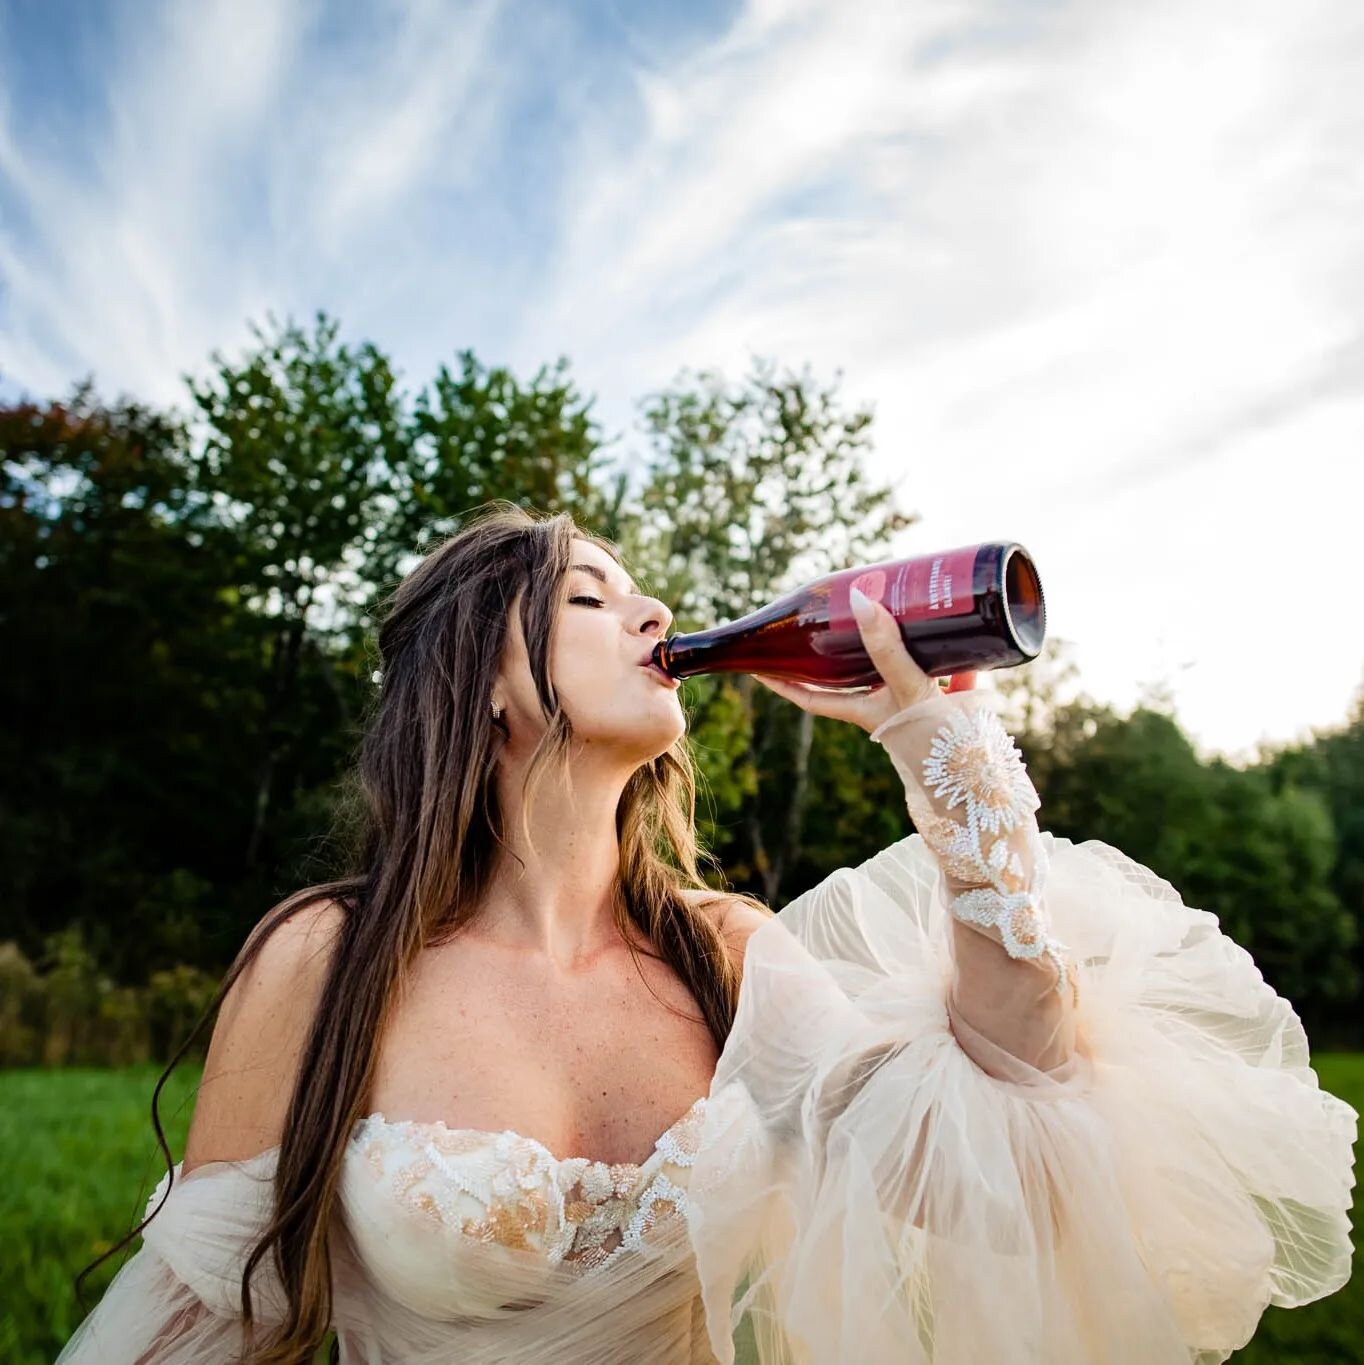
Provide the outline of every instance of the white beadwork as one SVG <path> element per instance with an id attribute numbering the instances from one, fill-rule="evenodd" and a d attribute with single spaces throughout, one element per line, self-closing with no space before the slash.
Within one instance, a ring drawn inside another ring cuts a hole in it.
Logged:
<path id="1" fill-rule="evenodd" d="M 663 1219 L 653 1213 L 654 1206 L 662 1201 L 670 1205 L 666 1218 L 684 1215 L 687 1207 L 687 1196 L 684 1190 L 660 1173 L 650 1182 L 625 1230 L 621 1249 L 640 1249 L 646 1232 Z"/>
<path id="2" fill-rule="evenodd" d="M 655 1141 L 655 1152 L 644 1164 L 599 1162 L 580 1157 L 558 1158 L 539 1142 L 509 1130 L 498 1132 L 449 1128 L 439 1121 L 388 1120 L 376 1112 L 359 1121 L 351 1141 L 373 1176 L 389 1185 L 397 1201 L 434 1227 L 445 1227 L 477 1240 L 537 1249 L 552 1263 L 576 1264 L 585 1274 L 596 1272 L 646 1240 L 653 1228 L 685 1213 L 686 1193 L 665 1174 L 665 1167 L 679 1175 L 694 1162 L 706 1102 L 704 1096 Z"/>
<path id="3" fill-rule="evenodd" d="M 663 1135 L 658 1144 L 659 1149 L 664 1153 L 664 1158 L 673 1164 L 684 1167 L 691 1167 L 695 1161 L 695 1150 L 686 1148 L 673 1131 L 669 1131 Z"/>
<path id="4" fill-rule="evenodd" d="M 950 707 L 947 719 L 937 727 L 920 765 L 922 792 L 907 791 L 910 807 L 921 835 L 952 880 L 970 886 L 952 899 L 949 911 L 964 923 L 996 932 L 1010 957 L 1028 959 L 1047 957 L 1057 968 L 1056 990 L 1063 993 L 1070 982 L 1062 944 L 1050 935 L 1041 896 L 1048 865 L 1033 816 L 1041 803 L 1015 742 L 984 698 L 961 692 L 915 704 L 887 720 L 871 734 L 876 741 L 903 720 L 918 719 L 936 713 L 938 706 Z M 1022 840 L 1027 857 L 1020 857 L 1017 841 Z"/>
<path id="5" fill-rule="evenodd" d="M 951 712 L 947 722 L 937 730 L 928 756 L 922 762 L 925 786 L 936 797 L 945 797 L 949 811 L 965 801 L 970 828 L 995 834 L 1012 829 L 1041 805 L 1012 737 L 1005 731 L 997 716 L 987 709 L 957 710 Z"/>

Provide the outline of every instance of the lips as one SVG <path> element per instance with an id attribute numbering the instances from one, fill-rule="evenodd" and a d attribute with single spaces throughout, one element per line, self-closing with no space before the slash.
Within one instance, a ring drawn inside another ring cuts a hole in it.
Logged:
<path id="1" fill-rule="evenodd" d="M 673 678 L 651 660 L 639 665 L 668 686 L 676 688 L 680 685 L 680 680 Z"/>

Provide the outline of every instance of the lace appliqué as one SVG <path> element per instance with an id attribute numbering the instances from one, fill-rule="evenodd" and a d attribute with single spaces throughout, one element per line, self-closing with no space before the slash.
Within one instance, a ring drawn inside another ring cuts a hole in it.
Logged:
<path id="1" fill-rule="evenodd" d="M 389 1121 L 376 1114 L 361 1120 L 354 1137 L 358 1151 L 375 1176 L 386 1179 L 397 1202 L 439 1226 L 454 1228 L 471 1240 L 544 1254 L 552 1262 L 568 1262 L 585 1271 L 601 1268 L 629 1250 L 638 1249 L 687 1209 L 687 1192 L 664 1172 L 664 1166 L 684 1169 L 694 1164 L 704 1113 L 703 1098 L 657 1140 L 655 1154 L 645 1163 L 604 1163 L 581 1157 L 558 1159 L 536 1140 L 508 1131 L 453 1130 L 438 1122 Z"/>
<path id="2" fill-rule="evenodd" d="M 950 879 L 969 888 L 955 895 L 949 907 L 954 916 L 971 925 L 996 932 L 1011 958 L 1048 958 L 1057 970 L 1056 990 L 1063 994 L 1070 984 L 1064 945 L 1051 936 L 1040 898 L 1049 865 L 1032 817 L 1041 804 L 1017 746 L 994 712 L 982 706 L 956 706 L 933 734 L 929 750 L 921 763 L 923 794 L 911 789 L 907 794 L 917 828 Z M 878 726 L 872 737 L 876 739 L 902 717 L 924 704 L 919 703 Z M 944 803 L 941 809 L 926 802 L 926 795 Z M 964 817 L 945 814 L 964 806 Z"/>

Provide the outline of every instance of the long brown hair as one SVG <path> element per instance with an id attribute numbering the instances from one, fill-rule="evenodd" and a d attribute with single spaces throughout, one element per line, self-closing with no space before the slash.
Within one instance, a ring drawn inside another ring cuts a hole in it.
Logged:
<path id="1" fill-rule="evenodd" d="M 158 1079 L 151 1108 L 158 1141 L 173 1180 L 173 1160 L 156 1111 L 160 1089 L 238 977 L 279 924 L 309 905 L 330 900 L 344 911 L 322 996 L 330 1004 L 313 1019 L 280 1142 L 274 1182 L 274 1216 L 245 1263 L 241 1296 L 247 1365 L 297 1365 L 310 1359 L 325 1339 L 331 1318 L 331 1263 L 327 1239 L 348 1140 L 368 1098 L 380 1039 L 420 950 L 443 942 L 478 913 L 504 827 L 494 778 L 507 723 L 491 715 L 490 701 L 516 597 L 531 669 L 548 727 L 528 766 L 521 820 L 526 827 L 529 798 L 552 764 L 566 766 L 572 729 L 548 677 L 549 646 L 576 537 L 595 543 L 625 567 L 616 545 L 581 529 L 567 512 L 547 516 L 498 500 L 425 556 L 388 597 L 378 635 L 380 678 L 350 783 L 350 870 L 338 879 L 301 889 L 273 908 L 240 951 L 209 1008 Z M 706 889 L 695 828 L 696 769 L 685 733 L 672 747 L 631 774 L 615 811 L 620 858 L 616 921 L 628 943 L 641 935 L 689 988 L 719 1048 L 723 1048 L 737 1007 L 738 975 L 712 918 L 683 892 Z M 272 1251 L 289 1306 L 287 1319 L 267 1342 L 256 1343 L 249 1281 L 261 1258 Z M 141 1231 L 156 1211 L 81 1272 L 77 1282 Z M 723 892 L 760 909 L 768 909 L 755 897 Z"/>

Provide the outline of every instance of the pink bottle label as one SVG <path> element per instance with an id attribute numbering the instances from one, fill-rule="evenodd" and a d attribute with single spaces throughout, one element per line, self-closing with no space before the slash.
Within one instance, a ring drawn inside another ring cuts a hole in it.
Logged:
<path id="1" fill-rule="evenodd" d="M 849 594 L 854 585 L 872 600 L 881 602 L 901 622 L 970 613 L 974 605 L 973 574 L 979 545 L 972 545 L 932 555 L 883 563 L 842 573 L 834 579 L 829 588 L 829 624 L 831 631 L 858 631 L 851 609 Z"/>

